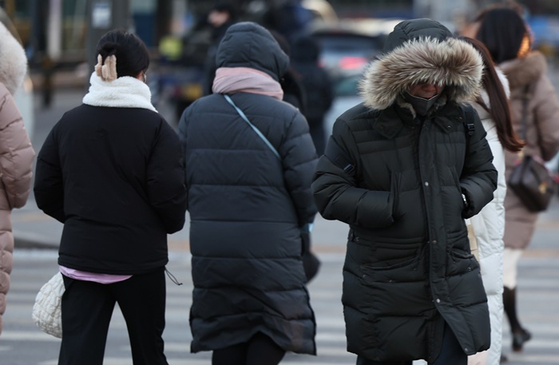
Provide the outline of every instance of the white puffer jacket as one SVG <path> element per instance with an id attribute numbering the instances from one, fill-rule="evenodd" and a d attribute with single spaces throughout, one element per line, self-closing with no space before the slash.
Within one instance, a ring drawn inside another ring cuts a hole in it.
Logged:
<path id="1" fill-rule="evenodd" d="M 493 163 L 498 172 L 498 185 L 494 193 L 494 199 L 481 210 L 479 214 L 471 218 L 470 222 L 477 244 L 482 277 L 487 296 L 490 313 L 491 335 L 491 347 L 485 354 L 477 354 L 470 358 L 469 365 L 498 365 L 500 361 L 502 338 L 502 328 L 503 306 L 502 300 L 503 284 L 503 256 L 504 244 L 503 240 L 505 221 L 504 199 L 506 194 L 505 163 L 503 148 L 499 140 L 496 127 L 488 112 L 483 109 L 480 105 L 474 104 L 487 133 L 486 137 L 494 157 Z M 506 92 L 509 98 L 509 84 L 503 73 L 497 68 L 497 72 Z M 489 105 L 487 94 L 482 90 L 482 97 L 485 103 Z M 486 357 L 486 361 L 482 360 Z"/>

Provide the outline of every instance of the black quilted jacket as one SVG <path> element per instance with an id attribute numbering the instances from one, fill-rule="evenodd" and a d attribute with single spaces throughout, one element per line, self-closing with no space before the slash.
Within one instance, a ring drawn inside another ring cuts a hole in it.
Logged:
<path id="1" fill-rule="evenodd" d="M 344 267 L 343 300 L 348 350 L 371 360 L 386 362 L 425 359 L 432 362 L 440 352 L 444 319 L 457 337 L 465 353 L 472 354 L 488 348 L 490 335 L 488 310 L 478 262 L 471 254 L 464 219 L 475 214 L 493 198 L 497 175 L 482 124 L 471 106 L 457 103 L 458 98 L 475 92 L 475 77 L 456 71 L 456 65 L 463 65 L 464 55 L 473 55 L 469 70 L 479 67 L 479 62 L 466 46 L 450 42 L 439 46 L 439 41 L 432 38 L 418 44 L 407 44 L 393 52 L 404 52 L 409 63 L 395 63 L 391 52 L 371 66 L 366 74 L 363 95 L 366 102 L 351 109 L 338 118 L 325 156 L 320 157 L 312 188 L 319 211 L 326 219 L 335 219 L 348 223 L 350 228 L 346 259 Z M 423 122 L 416 118 L 413 108 L 402 99 L 399 92 L 414 82 L 412 77 L 423 72 L 446 85 L 438 104 Z M 402 34 L 417 31 L 412 24 L 404 23 Z M 383 85 L 373 82 L 378 77 L 393 77 Z M 466 130 L 468 124 L 473 125 L 473 133 L 470 137 Z M 468 205 L 463 204 L 462 193 L 467 197 Z M 394 74 L 387 73 L 385 68 L 394 69 Z M 435 72 L 439 67 L 446 72 Z M 344 169 L 349 164 L 354 167 Z"/>
<path id="2" fill-rule="evenodd" d="M 217 349 L 248 341 L 254 333 L 261 332 L 269 336 L 286 351 L 315 354 L 315 322 L 306 287 L 301 257 L 300 228 L 307 223 L 312 222 L 316 213 L 310 189 L 312 175 L 316 165 L 316 156 L 306 121 L 297 109 L 284 102 L 265 95 L 237 92 L 230 95 L 234 102 L 266 137 L 279 153 L 281 162 L 221 94 L 212 94 L 196 101 L 183 114 L 179 127 L 184 150 L 189 201 L 192 272 L 194 287 L 190 321 L 193 338 L 191 348 L 193 352 Z M 271 36 L 255 25 L 243 23 L 230 27 L 218 51 L 218 65 L 233 65 L 254 68 L 277 75 L 285 71 L 287 60 Z"/>

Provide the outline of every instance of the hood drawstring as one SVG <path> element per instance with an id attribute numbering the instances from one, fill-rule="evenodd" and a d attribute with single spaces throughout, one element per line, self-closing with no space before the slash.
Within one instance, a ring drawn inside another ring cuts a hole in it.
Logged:
<path id="1" fill-rule="evenodd" d="M 174 275 L 166 268 L 165 267 L 165 272 L 171 281 L 178 286 L 184 285 L 183 284 L 183 283 L 178 281 Z"/>

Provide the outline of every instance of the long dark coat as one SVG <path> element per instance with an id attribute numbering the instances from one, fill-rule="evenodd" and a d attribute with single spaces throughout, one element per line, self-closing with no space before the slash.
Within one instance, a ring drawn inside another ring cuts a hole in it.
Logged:
<path id="1" fill-rule="evenodd" d="M 489 348 L 490 336 L 488 309 L 478 263 L 471 254 L 464 219 L 475 214 L 493 198 L 497 175 L 482 124 L 471 106 L 460 104 L 477 92 L 481 73 L 481 61 L 477 52 L 463 42 L 448 38 L 450 34 L 435 21 L 421 20 L 402 23 L 388 39 L 388 51 L 366 71 L 361 91 L 366 102 L 351 109 L 337 119 L 325 156 L 320 158 L 313 184 L 314 197 L 320 212 L 326 219 L 337 219 L 349 224 L 350 230 L 344 270 L 343 301 L 348 350 L 371 360 L 386 362 L 422 359 L 433 361 L 441 350 L 444 321 L 448 323 L 467 355 Z M 424 121 L 415 117 L 415 111 L 399 94 L 413 84 L 423 81 L 446 84 L 443 94 Z M 471 137 L 466 131 L 468 123 L 474 127 Z M 462 192 L 467 197 L 468 205 L 463 203 Z"/>
<path id="2" fill-rule="evenodd" d="M 279 160 L 221 94 L 213 94 L 200 99 L 187 108 L 179 124 L 180 137 L 183 141 L 189 199 L 191 253 L 192 257 L 193 299 L 190 316 L 193 339 L 191 346 L 193 352 L 214 350 L 246 342 L 257 332 L 264 333 L 286 351 L 315 354 L 315 319 L 310 305 L 301 258 L 301 227 L 313 220 L 316 213 L 310 189 L 312 174 L 316 165 L 316 155 L 305 119 L 293 106 L 270 96 L 243 92 L 230 92 L 231 98 L 281 155 Z M 217 53 L 218 67 L 248 67 L 265 72 L 276 79 L 287 69 L 288 59 L 268 32 L 254 23 L 239 23 L 230 27 Z"/>

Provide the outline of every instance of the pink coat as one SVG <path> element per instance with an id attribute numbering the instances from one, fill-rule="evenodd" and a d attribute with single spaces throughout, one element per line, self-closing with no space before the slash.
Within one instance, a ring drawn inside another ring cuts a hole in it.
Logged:
<path id="1" fill-rule="evenodd" d="M 521 120 L 523 105 L 522 98 L 525 86 L 529 85 L 529 100 L 527 104 L 527 121 L 525 154 L 539 156 L 547 161 L 553 158 L 559 149 L 559 102 L 554 88 L 546 74 L 547 68 L 545 57 L 540 52 L 533 52 L 524 58 L 508 61 L 499 65 L 507 77 L 509 82 L 511 93 L 510 97 L 514 130 L 522 139 Z M 505 232 L 504 239 L 505 247 L 520 249 L 526 248 L 532 238 L 538 213 L 529 212 L 511 189 L 507 189 L 505 200 Z M 510 174 L 517 158 L 516 154 L 506 151 L 505 154 L 507 179 Z"/>
<path id="2" fill-rule="evenodd" d="M 19 208 L 24 206 L 30 193 L 33 161 L 35 154 L 25 128 L 19 111 L 16 106 L 11 94 L 3 83 L 0 83 L 0 334 L 2 330 L 2 316 L 6 308 L 6 295 L 10 286 L 10 275 L 13 265 L 13 257 L 14 241 L 10 216 L 12 208 Z"/>

